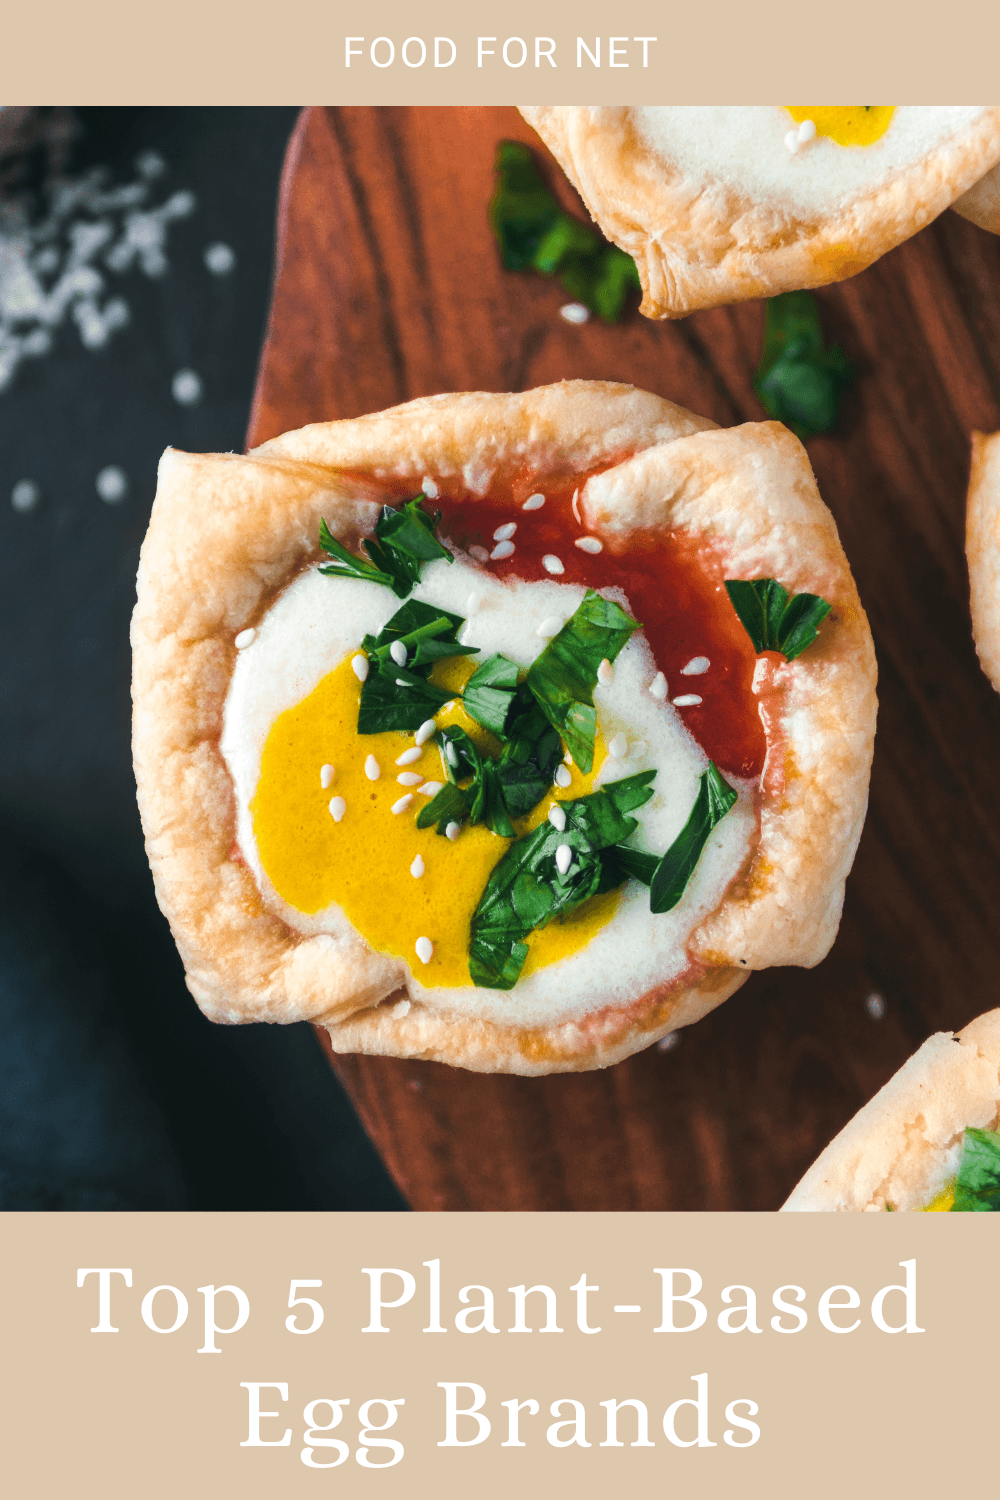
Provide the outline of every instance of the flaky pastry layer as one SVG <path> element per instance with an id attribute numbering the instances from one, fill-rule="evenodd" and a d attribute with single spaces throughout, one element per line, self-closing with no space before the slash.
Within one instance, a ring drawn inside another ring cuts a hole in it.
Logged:
<path id="1" fill-rule="evenodd" d="M 970 580 L 970 599 L 973 635 L 982 666 L 996 689 L 1000 692 L 1000 433 L 990 435 L 974 432 L 972 439 L 972 461 L 967 504 L 966 546 Z"/>

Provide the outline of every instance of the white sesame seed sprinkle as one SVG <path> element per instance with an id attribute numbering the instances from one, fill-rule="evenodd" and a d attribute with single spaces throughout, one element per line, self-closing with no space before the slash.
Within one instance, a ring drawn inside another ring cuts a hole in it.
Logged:
<path id="1" fill-rule="evenodd" d="M 431 476 L 423 476 L 421 483 L 421 488 L 424 495 L 431 500 L 438 498 L 440 492 L 437 484 Z"/>
<path id="2" fill-rule="evenodd" d="M 509 540 L 503 540 L 497 543 L 497 544 L 489 555 L 491 560 L 503 560 L 513 555 L 515 550 L 515 544 Z"/>
<path id="3" fill-rule="evenodd" d="M 447 761 L 452 768 L 456 768 L 458 764 L 457 750 L 453 742 L 448 739 L 444 745 L 444 752 Z"/>
<path id="4" fill-rule="evenodd" d="M 418 789 L 421 794 L 428 797 L 433 797 L 442 789 L 443 783 L 435 780 L 430 780 L 423 783 Z"/>
<path id="5" fill-rule="evenodd" d="M 599 553 L 603 550 L 603 544 L 597 537 L 587 535 L 576 539 L 575 544 L 577 548 L 589 554 L 595 555 Z"/>
<path id="6" fill-rule="evenodd" d="M 364 763 L 364 771 L 367 778 L 373 782 L 378 780 L 380 776 L 380 765 L 373 755 L 369 754 Z"/>
<path id="7" fill-rule="evenodd" d="M 397 758 L 395 762 L 397 766 L 407 766 L 422 758 L 422 747 L 415 746 L 405 751 Z"/>
<path id="8" fill-rule="evenodd" d="M 535 493 L 529 497 L 522 505 L 522 510 L 527 511 L 533 511 L 541 508 L 545 502 L 545 496 L 541 493 Z"/>
<path id="9" fill-rule="evenodd" d="M 488 549 L 478 544 L 475 544 L 469 547 L 469 554 L 472 558 L 481 563 L 488 561 L 490 555 Z"/>
<path id="10" fill-rule="evenodd" d="M 658 672 L 652 682 L 649 689 L 651 696 L 660 701 L 664 701 L 668 694 L 668 686 L 666 678 L 662 672 Z"/>
<path id="11" fill-rule="evenodd" d="M 578 487 L 574 492 L 572 499 L 571 506 L 574 516 L 578 524 L 582 525 L 582 520 L 579 509 L 579 499 L 580 491 Z"/>
<path id="12" fill-rule="evenodd" d="M 560 832 L 564 831 L 566 826 L 566 814 L 563 808 L 557 804 L 553 804 L 549 809 L 548 814 L 548 820 L 555 829 Z"/>
<path id="13" fill-rule="evenodd" d="M 347 805 L 345 799 L 341 796 L 335 796 L 330 801 L 328 805 L 329 811 L 335 822 L 339 823 L 343 818 L 347 809 Z"/>
<path id="14" fill-rule="evenodd" d="M 555 860 L 557 868 L 560 874 L 565 875 L 568 871 L 572 862 L 573 854 L 571 847 L 567 844 L 562 844 L 557 847 L 555 855 Z"/>
<path id="15" fill-rule="evenodd" d="M 398 784 L 408 787 L 412 787 L 420 785 L 424 779 L 422 773 L 406 771 L 399 774 L 396 778 Z"/>
<path id="16" fill-rule="evenodd" d="M 423 857 L 418 853 L 414 858 L 410 866 L 410 873 L 413 878 L 421 878 L 425 872 L 425 863 Z"/>
<path id="17" fill-rule="evenodd" d="M 570 787 L 572 780 L 572 776 L 570 770 L 564 765 L 560 765 L 556 770 L 554 774 L 554 781 L 557 786 L 564 789 Z"/>
<path id="18" fill-rule="evenodd" d="M 690 660 L 681 670 L 681 675 L 701 675 L 707 671 L 711 665 L 710 659 L 705 656 L 696 656 Z"/>
<path id="19" fill-rule="evenodd" d="M 545 554 L 542 559 L 543 566 L 548 573 L 555 575 L 559 575 L 564 573 L 564 566 L 560 558 L 551 554 Z"/>
<path id="20" fill-rule="evenodd" d="M 353 657 L 351 661 L 352 670 L 359 681 L 363 683 L 367 678 L 369 670 L 369 664 L 366 656 L 359 654 Z"/>
<path id="21" fill-rule="evenodd" d="M 394 1019 L 401 1019 L 410 1013 L 411 1006 L 411 1002 L 408 998 L 398 1002 L 392 1009 L 391 1014 Z"/>
<path id="22" fill-rule="evenodd" d="M 450 821 L 446 826 L 445 832 L 450 841 L 454 841 L 458 838 L 461 830 L 461 826 L 458 822 Z"/>
<path id="23" fill-rule="evenodd" d="M 620 732 L 614 735 L 608 747 L 609 754 L 615 759 L 619 760 L 624 759 L 628 749 L 628 742 L 626 736 Z"/>
<path id="24" fill-rule="evenodd" d="M 614 680 L 614 669 L 612 663 L 606 658 L 600 662 L 597 672 L 598 682 L 603 686 L 610 686 Z"/>
<path id="25" fill-rule="evenodd" d="M 323 765 L 320 772 L 320 782 L 322 790 L 327 790 L 332 785 L 335 774 L 335 769 L 333 765 L 328 763 Z"/>
<path id="26" fill-rule="evenodd" d="M 414 685 L 406 679 L 397 678 L 395 681 L 396 686 L 405 688 L 410 687 Z"/>
<path id="27" fill-rule="evenodd" d="M 810 119 L 800 122 L 797 133 L 800 144 L 805 144 L 815 139 L 817 133 L 816 124 Z"/>
<path id="28" fill-rule="evenodd" d="M 591 318 L 590 309 L 584 304 L 577 302 L 573 302 L 563 305 L 560 309 L 560 317 L 567 322 L 574 325 L 583 325 Z"/>
<path id="29" fill-rule="evenodd" d="M 428 719 L 422 723 L 416 732 L 415 737 L 415 742 L 417 747 L 423 746 L 427 740 L 433 737 L 436 732 L 437 727 L 433 719 Z"/>
<path id="30" fill-rule="evenodd" d="M 234 644 L 237 650 L 242 650 L 249 646 L 255 638 L 257 630 L 253 627 L 248 627 L 237 634 L 234 640 Z"/>
<path id="31" fill-rule="evenodd" d="M 684 694 L 672 699 L 672 702 L 675 707 L 688 707 L 700 705 L 703 701 L 701 697 L 695 694 Z"/>
<path id="32" fill-rule="evenodd" d="M 415 951 L 417 956 L 424 965 L 429 964 L 433 956 L 434 949 L 431 940 L 425 936 L 421 936 L 416 940 L 415 947 Z"/>
<path id="33" fill-rule="evenodd" d="M 496 529 L 493 534 L 493 539 L 498 542 L 510 540 L 514 535 L 517 529 L 517 522 L 509 522 L 503 524 Z"/>
<path id="34" fill-rule="evenodd" d="M 551 616 L 543 620 L 536 630 L 536 635 L 543 638 L 552 638 L 562 629 L 565 622 L 562 617 Z"/>
<path id="35" fill-rule="evenodd" d="M 402 667 L 406 666 L 408 657 L 406 648 L 401 641 L 397 640 L 392 642 L 389 648 L 390 656 L 397 666 Z"/>
<path id="36" fill-rule="evenodd" d="M 399 815 L 408 809 L 413 801 L 413 792 L 407 792 L 394 803 L 391 805 L 391 812 L 395 815 Z"/>
<path id="37" fill-rule="evenodd" d="M 789 152 L 794 155 L 798 152 L 799 146 L 799 139 L 797 130 L 793 128 L 787 132 L 784 138 L 784 142 Z"/>

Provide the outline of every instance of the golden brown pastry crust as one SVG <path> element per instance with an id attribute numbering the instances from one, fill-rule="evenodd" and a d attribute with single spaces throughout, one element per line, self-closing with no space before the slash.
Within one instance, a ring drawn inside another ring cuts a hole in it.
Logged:
<path id="1" fill-rule="evenodd" d="M 652 395 L 604 382 L 569 382 L 518 395 L 441 395 L 352 421 L 315 425 L 277 438 L 245 456 L 165 454 L 139 572 L 133 639 L 134 752 L 140 807 L 157 894 L 184 959 L 189 986 L 208 1015 L 222 1021 L 311 1019 L 328 1025 L 334 1050 L 426 1057 L 476 1069 L 535 1073 L 605 1066 L 706 1013 L 735 990 L 753 968 L 775 963 L 816 964 L 832 943 L 866 803 L 875 714 L 875 664 L 870 635 L 837 535 L 800 444 L 777 423 L 752 424 L 727 432 Z M 403 966 L 362 942 L 302 936 L 268 911 L 236 846 L 234 794 L 218 744 L 238 632 L 260 620 L 278 591 L 315 557 L 319 516 L 350 546 L 372 526 L 386 485 L 418 488 L 426 475 L 447 490 L 458 476 L 471 500 L 528 469 L 541 488 L 635 455 L 586 483 L 581 498 L 589 525 L 610 548 L 625 547 L 636 527 L 687 527 L 723 551 L 731 576 L 776 575 L 793 590 L 819 592 L 835 606 L 832 619 L 806 657 L 768 667 L 762 702 L 771 718 L 760 845 L 751 865 L 691 940 L 691 966 L 681 985 L 654 991 L 631 1006 L 533 1032 L 455 1017 L 414 1002 L 406 1016 L 393 1016 Z"/>
<path id="2" fill-rule="evenodd" d="M 988 172 L 966 192 L 954 201 L 951 206 L 955 211 L 981 228 L 1000 235 L 1000 164 Z"/>
<path id="3" fill-rule="evenodd" d="M 973 635 L 982 666 L 996 689 L 1000 692 L 1000 432 L 989 436 L 975 431 L 972 438 L 972 460 L 967 505 L 966 544 L 970 581 L 970 597 Z"/>
<path id="4" fill-rule="evenodd" d="M 881 1211 L 887 1202 L 897 1209 L 920 1209 L 939 1191 L 948 1172 L 947 1161 L 967 1126 L 996 1129 L 1000 1113 L 1000 1008 L 979 1017 L 957 1034 L 943 1032 L 932 1035 L 860 1112 L 838 1134 L 797 1185 L 783 1207 L 783 1211 Z"/>
<path id="5" fill-rule="evenodd" d="M 995 107 L 913 167 L 893 175 L 888 182 L 845 203 L 833 202 L 828 216 L 805 217 L 791 207 L 763 204 L 719 180 L 695 181 L 664 156 L 654 155 L 638 136 L 629 106 L 523 106 L 520 111 L 552 152 L 604 233 L 636 259 L 644 294 L 641 312 L 652 318 L 678 318 L 694 310 L 821 285 L 851 277 L 932 220 L 983 177 L 1000 159 L 1000 107 Z"/>

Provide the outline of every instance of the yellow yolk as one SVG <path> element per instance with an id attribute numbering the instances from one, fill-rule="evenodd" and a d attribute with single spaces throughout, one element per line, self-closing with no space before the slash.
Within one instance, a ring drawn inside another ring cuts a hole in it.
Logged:
<path id="1" fill-rule="evenodd" d="M 358 736 L 357 725 L 361 687 L 351 666 L 353 651 L 300 703 L 277 717 L 265 742 L 258 785 L 251 807 L 256 845 L 265 872 L 284 901 L 303 913 L 314 914 L 335 903 L 373 948 L 404 958 L 424 985 L 449 987 L 469 985 L 468 954 L 471 918 L 492 871 L 511 843 L 481 826 L 465 826 L 456 841 L 416 827 L 416 816 L 429 799 L 396 779 L 403 772 L 420 772 L 427 780 L 447 781 L 439 748 L 428 741 L 419 760 L 399 768 L 396 758 L 414 746 L 413 736 L 400 731 Z M 613 915 L 620 895 L 616 890 L 585 903 L 568 916 L 531 935 L 523 975 L 580 950 Z M 570 765 L 571 784 L 548 793 L 530 816 L 515 825 L 520 835 L 544 821 L 553 802 L 589 793 L 606 751 L 598 734 L 592 771 L 586 776 Z M 459 699 L 436 715 L 438 725 L 455 724 L 464 729 L 482 750 L 497 752 L 497 741 L 466 714 Z M 430 676 L 440 686 L 460 690 L 476 663 L 460 657 L 438 665 Z M 426 966 L 414 954 L 418 937 L 430 938 L 434 955 Z M 328 807 L 334 796 L 343 798 L 347 809 L 336 823 Z M 334 779 L 327 789 L 320 787 L 322 766 L 334 765 Z M 409 807 L 395 815 L 390 808 L 410 791 L 414 794 Z M 372 782 L 364 770 L 370 756 L 381 772 Z M 410 870 L 418 854 L 424 862 L 424 873 L 416 878 Z"/>
<path id="2" fill-rule="evenodd" d="M 797 124 L 810 119 L 816 127 L 817 135 L 828 137 L 841 146 L 868 146 L 880 139 L 888 129 L 895 107 L 891 106 L 784 106 Z"/>
<path id="3" fill-rule="evenodd" d="M 954 1181 L 933 1198 L 930 1203 L 926 1205 L 923 1211 L 928 1212 L 946 1212 L 952 1210 L 955 1199 L 955 1185 Z"/>

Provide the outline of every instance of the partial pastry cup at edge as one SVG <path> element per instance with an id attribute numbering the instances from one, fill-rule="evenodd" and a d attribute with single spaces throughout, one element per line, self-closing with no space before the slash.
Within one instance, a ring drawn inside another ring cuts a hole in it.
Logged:
<path id="1" fill-rule="evenodd" d="M 974 431 L 972 435 L 972 459 L 967 503 L 966 545 L 970 582 L 970 601 L 973 636 L 982 667 L 995 688 L 1000 692 L 1000 433 L 989 435 Z"/>
<path id="2" fill-rule="evenodd" d="M 760 967 L 817 964 L 832 946 L 865 813 L 876 714 L 874 649 L 850 570 L 801 444 L 777 422 L 722 429 L 666 401 L 624 385 L 579 380 L 515 395 L 469 394 L 428 397 L 382 413 L 288 432 L 244 456 L 165 453 L 140 565 L 133 625 L 133 744 L 139 803 L 156 891 L 184 961 L 188 985 L 206 1015 L 224 1023 L 309 1021 L 326 1025 L 335 1051 L 433 1059 L 475 1070 L 538 1074 L 606 1067 L 711 1011 Z M 237 846 L 235 797 L 219 744 L 238 631 L 258 622 L 285 585 L 316 557 L 320 516 L 349 547 L 371 528 L 386 486 L 461 485 L 470 503 L 527 466 L 537 487 L 590 473 L 579 499 L 586 526 L 612 547 L 627 548 L 630 535 L 654 527 L 686 530 L 723 554 L 728 577 L 776 577 L 792 592 L 820 593 L 834 608 L 816 643 L 800 659 L 770 667 L 768 742 L 757 849 L 716 909 L 692 933 L 686 982 L 647 993 L 636 1005 L 534 1030 L 458 1017 L 417 1004 L 396 1017 L 403 965 L 358 939 L 348 951 L 295 932 L 268 908 Z"/>

